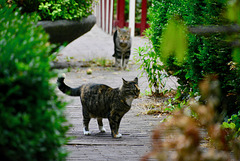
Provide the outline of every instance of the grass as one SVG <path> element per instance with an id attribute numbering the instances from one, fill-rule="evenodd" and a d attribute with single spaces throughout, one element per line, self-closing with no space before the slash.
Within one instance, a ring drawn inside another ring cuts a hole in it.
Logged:
<path id="1" fill-rule="evenodd" d="M 103 67 L 112 67 L 114 63 L 112 62 L 114 61 L 104 58 L 95 58 L 97 59 L 92 59 L 92 60 L 88 62 L 91 64 L 95 64 L 96 66 Z"/>
<path id="2" fill-rule="evenodd" d="M 164 115 L 168 115 L 172 113 L 174 111 L 178 109 L 183 107 L 185 104 L 181 103 L 179 104 L 177 100 L 175 100 L 176 91 L 172 90 L 166 90 L 160 94 L 158 95 L 155 94 L 150 91 L 146 90 L 140 94 L 140 97 L 144 99 L 143 100 L 142 102 L 138 104 L 138 108 L 139 106 L 144 111 L 139 114 L 148 115 L 159 116 Z"/>

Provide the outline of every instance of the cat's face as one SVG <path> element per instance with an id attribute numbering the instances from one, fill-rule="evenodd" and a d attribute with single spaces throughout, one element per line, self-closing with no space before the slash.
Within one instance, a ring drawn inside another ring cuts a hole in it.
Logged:
<path id="1" fill-rule="evenodd" d="M 130 39 L 130 31 L 132 30 L 129 29 L 127 30 L 123 28 L 122 29 L 118 28 L 117 27 L 118 35 L 118 36 L 120 43 L 128 43 Z"/>
<path id="2" fill-rule="evenodd" d="M 123 79 L 123 85 L 121 89 L 123 93 L 127 96 L 133 96 L 134 98 L 138 98 L 138 97 L 140 93 L 140 88 L 138 86 L 138 79 L 137 77 L 132 81 L 127 81 Z"/>

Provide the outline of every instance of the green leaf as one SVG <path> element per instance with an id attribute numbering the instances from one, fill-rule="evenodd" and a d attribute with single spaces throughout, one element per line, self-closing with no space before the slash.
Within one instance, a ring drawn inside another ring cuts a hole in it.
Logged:
<path id="1" fill-rule="evenodd" d="M 233 59 L 236 63 L 240 64 L 240 48 L 235 48 L 233 51 Z"/>
<path id="2" fill-rule="evenodd" d="M 240 24 L 240 1 L 238 0 L 231 0 L 228 2 L 227 9 L 227 14 L 226 12 L 227 17 L 229 20 L 234 22 Z"/>
<path id="3" fill-rule="evenodd" d="M 188 44 L 187 43 L 187 29 L 183 22 L 178 21 L 173 18 L 171 18 L 168 22 L 166 29 L 163 31 L 162 36 L 162 41 L 161 45 L 163 61 L 166 61 L 167 58 L 172 55 L 176 55 L 174 56 L 176 57 L 178 62 L 181 63 L 183 62 L 185 55 L 187 51 Z"/>

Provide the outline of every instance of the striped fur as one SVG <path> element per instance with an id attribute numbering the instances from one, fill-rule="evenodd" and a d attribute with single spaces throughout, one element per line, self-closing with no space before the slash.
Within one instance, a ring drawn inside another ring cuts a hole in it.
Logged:
<path id="1" fill-rule="evenodd" d="M 58 88 L 64 93 L 71 96 L 80 96 L 82 105 L 84 132 L 85 136 L 90 134 L 89 129 L 89 123 L 92 118 L 97 118 L 98 123 L 100 132 L 105 132 L 102 121 L 102 118 L 108 118 L 110 126 L 112 137 L 116 138 L 122 135 L 118 132 L 119 128 L 120 122 L 125 113 L 126 113 L 130 110 L 133 99 L 137 98 L 139 96 L 140 90 L 138 86 L 138 80 L 137 76 L 133 81 L 125 81 L 123 78 L 123 85 L 119 88 L 114 89 L 106 85 L 102 84 L 84 84 L 76 88 L 72 88 L 68 86 L 64 83 L 64 77 L 59 77 L 57 81 L 58 83 Z"/>
<path id="2" fill-rule="evenodd" d="M 113 57 L 115 57 L 115 66 L 121 69 L 126 69 L 127 67 L 128 62 L 130 57 L 131 51 L 131 35 L 130 37 L 131 30 L 121 29 L 117 27 L 117 29 L 114 34 L 113 38 L 114 44 L 114 52 Z"/>

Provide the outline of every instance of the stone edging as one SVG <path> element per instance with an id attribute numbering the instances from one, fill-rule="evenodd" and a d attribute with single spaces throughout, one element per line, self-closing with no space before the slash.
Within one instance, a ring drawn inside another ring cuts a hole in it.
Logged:
<path id="1" fill-rule="evenodd" d="M 40 21 L 37 23 L 37 27 L 41 25 L 44 29 L 50 36 L 50 40 L 48 40 L 52 43 L 58 43 L 63 44 L 61 43 L 67 42 L 69 43 L 79 37 L 91 30 L 91 29 L 94 25 L 96 22 L 96 17 L 93 15 L 91 15 L 86 18 L 83 18 L 83 19 L 79 21 L 69 20 L 63 20 L 49 21 L 51 20 L 45 21 Z"/>

